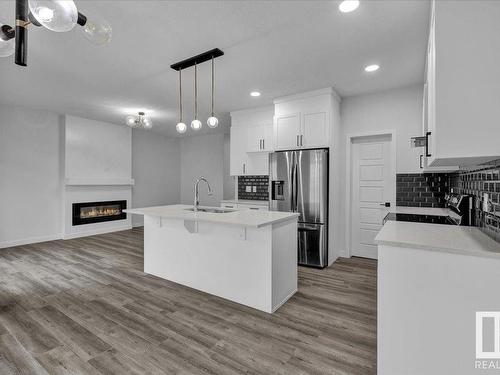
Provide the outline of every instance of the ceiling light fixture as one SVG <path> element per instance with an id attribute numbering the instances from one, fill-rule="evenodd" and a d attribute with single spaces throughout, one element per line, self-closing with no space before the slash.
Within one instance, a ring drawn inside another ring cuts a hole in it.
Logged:
<path id="1" fill-rule="evenodd" d="M 341 2 L 338 7 L 341 12 L 346 13 L 351 12 L 357 9 L 358 8 L 360 3 L 359 0 L 345 0 Z"/>
<path id="2" fill-rule="evenodd" d="M 376 64 L 372 64 L 374 65 L 369 65 L 365 67 L 365 71 L 368 72 L 374 72 L 378 70 L 379 70 L 380 66 Z"/>
<path id="3" fill-rule="evenodd" d="M 253 97 L 257 97 L 261 96 L 261 93 L 258 91 L 254 91 L 249 94 Z"/>
<path id="4" fill-rule="evenodd" d="M 186 132 L 187 128 L 186 124 L 183 122 L 182 115 L 183 114 L 182 109 L 182 69 L 180 69 L 179 72 L 179 121 L 176 125 L 176 130 L 179 134 L 183 134 Z"/>
<path id="5" fill-rule="evenodd" d="M 214 59 L 212 55 L 212 62 L 211 66 L 212 70 L 211 91 L 211 115 L 207 120 L 207 125 L 211 128 L 216 128 L 218 125 L 218 120 L 216 116 L 215 118 L 214 111 Z"/>
<path id="6" fill-rule="evenodd" d="M 153 125 L 152 120 L 141 111 L 136 115 L 130 115 L 126 117 L 126 124 L 132 128 L 138 128 L 151 129 Z"/>
<path id="7" fill-rule="evenodd" d="M 207 124 L 210 128 L 214 128 L 218 126 L 218 120 L 215 116 L 214 107 L 215 78 L 214 67 L 214 59 L 225 54 L 220 49 L 216 48 L 171 65 L 172 69 L 179 71 L 179 122 L 176 126 L 177 132 L 181 134 L 187 131 L 187 127 L 182 121 L 182 90 L 181 71 L 194 65 L 194 118 L 191 123 L 191 128 L 196 131 L 202 128 L 202 123 L 198 118 L 198 105 L 197 101 L 198 97 L 197 74 L 198 64 L 211 60 L 212 64 L 212 75 L 211 92 L 212 96 L 211 101 L 211 115 L 207 120 Z"/>
<path id="8" fill-rule="evenodd" d="M 39 27 L 42 26 L 52 31 L 59 32 L 66 32 L 72 30 L 76 24 L 82 26 L 83 34 L 86 39 L 97 45 L 103 45 L 107 43 L 111 40 L 112 30 L 110 25 L 106 22 L 99 22 L 88 20 L 86 16 L 79 12 L 75 4 L 72 0 L 16 0 L 15 9 L 16 16 L 15 25 L 15 29 L 8 25 L 2 25 L 0 29 L 0 56 L 5 57 L 15 53 L 15 64 L 22 66 L 27 66 L 27 48 L 28 26 L 31 25 Z"/>
<path id="9" fill-rule="evenodd" d="M 194 118 L 191 123 L 191 127 L 193 130 L 197 130 L 201 129 L 202 125 L 201 121 L 199 120 L 198 119 L 198 115 L 197 94 L 197 65 L 195 62 L 194 79 Z"/>

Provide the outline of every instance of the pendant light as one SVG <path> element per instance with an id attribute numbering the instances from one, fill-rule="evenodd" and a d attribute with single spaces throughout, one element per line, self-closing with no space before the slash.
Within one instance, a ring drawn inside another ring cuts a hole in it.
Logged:
<path id="1" fill-rule="evenodd" d="M 14 38 L 15 32 L 13 28 L 7 25 L 0 24 L 0 57 L 5 57 L 9 56 L 13 54 L 15 50 L 15 40 Z"/>
<path id="2" fill-rule="evenodd" d="M 136 128 L 151 129 L 153 125 L 152 121 L 149 116 L 146 115 L 145 112 L 141 111 L 136 115 L 130 115 L 126 117 L 126 124 L 132 128 Z"/>
<path id="3" fill-rule="evenodd" d="M 182 69 L 179 69 L 179 121 L 176 125 L 176 131 L 180 134 L 182 134 L 186 132 L 187 128 L 186 124 L 183 122 L 182 117 Z"/>
<path id="4" fill-rule="evenodd" d="M 216 128 L 218 125 L 218 119 L 215 117 L 214 112 L 214 58 L 212 55 L 212 79 L 211 84 L 212 82 L 211 89 L 212 93 L 211 94 L 211 115 L 207 120 L 207 125 L 211 128 Z"/>
<path id="5" fill-rule="evenodd" d="M 63 32 L 70 31 L 77 24 L 78 18 L 78 11 L 75 3 L 71 0 L 29 0 L 28 3 L 30 11 L 34 17 L 41 25 L 50 30 L 57 32 Z"/>
<path id="6" fill-rule="evenodd" d="M 191 128 L 194 130 L 200 130 L 202 126 L 202 124 L 200 120 L 198 120 L 198 115 L 197 94 L 197 63 L 193 66 L 195 67 L 194 80 L 194 94 L 195 98 L 194 103 L 194 118 L 191 123 Z"/>

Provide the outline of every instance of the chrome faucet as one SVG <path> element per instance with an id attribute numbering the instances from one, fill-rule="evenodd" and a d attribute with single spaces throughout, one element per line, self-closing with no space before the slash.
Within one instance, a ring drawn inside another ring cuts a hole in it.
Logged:
<path id="1" fill-rule="evenodd" d="M 194 188 L 194 205 L 193 209 L 195 213 L 196 212 L 198 211 L 199 201 L 199 183 L 202 181 L 206 182 L 206 183 L 208 187 L 208 195 L 212 195 L 212 192 L 211 187 L 208 181 L 204 177 L 200 177 L 196 180 Z"/>

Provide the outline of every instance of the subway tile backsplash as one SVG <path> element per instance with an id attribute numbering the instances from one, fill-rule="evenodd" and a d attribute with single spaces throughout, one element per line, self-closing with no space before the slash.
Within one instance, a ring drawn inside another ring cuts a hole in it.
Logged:
<path id="1" fill-rule="evenodd" d="M 269 176 L 238 176 L 238 199 L 253 200 L 268 200 L 269 196 L 269 190 L 268 192 L 269 182 Z"/>
<path id="2" fill-rule="evenodd" d="M 440 173 L 422 173 L 420 174 L 397 174 L 396 179 L 396 206 L 427 207 L 445 207 L 444 195 L 450 190 L 450 174 Z"/>
<path id="3" fill-rule="evenodd" d="M 500 243 L 500 159 L 487 165 L 473 168 L 451 176 L 450 185 L 454 193 L 463 194 L 469 194 L 474 196 L 475 203 L 476 225 L 486 234 Z M 488 194 L 488 212 L 483 211 L 485 194 Z"/>

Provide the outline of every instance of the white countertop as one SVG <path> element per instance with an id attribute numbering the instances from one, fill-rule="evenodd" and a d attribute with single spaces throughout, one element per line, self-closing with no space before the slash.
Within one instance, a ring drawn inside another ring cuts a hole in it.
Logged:
<path id="1" fill-rule="evenodd" d="M 233 212 L 221 213 L 193 212 L 186 209 L 193 207 L 191 205 L 178 205 L 160 206 L 143 208 L 129 209 L 123 211 L 130 214 L 136 214 L 154 216 L 158 217 L 176 219 L 203 222 L 210 222 L 230 225 L 234 225 L 259 228 L 265 226 L 290 220 L 297 220 L 299 213 L 271 211 L 249 210 L 230 210 Z"/>
<path id="2" fill-rule="evenodd" d="M 264 205 L 268 205 L 269 203 L 269 201 L 257 200 L 231 199 L 227 199 L 229 200 L 221 200 L 221 203 L 230 203 L 239 204 L 237 203 L 244 204 L 249 204 Z"/>
<path id="3" fill-rule="evenodd" d="M 492 239 L 475 227 L 408 222 L 388 221 L 375 238 L 375 243 L 381 245 L 437 251 L 482 257 L 500 258 L 500 244 Z"/>
<path id="4" fill-rule="evenodd" d="M 389 212 L 394 213 L 412 214 L 421 215 L 447 216 L 458 219 L 461 217 L 458 214 L 451 210 L 447 208 L 439 208 L 417 207 L 409 207 L 397 206 L 392 208 L 391 208 Z"/>

